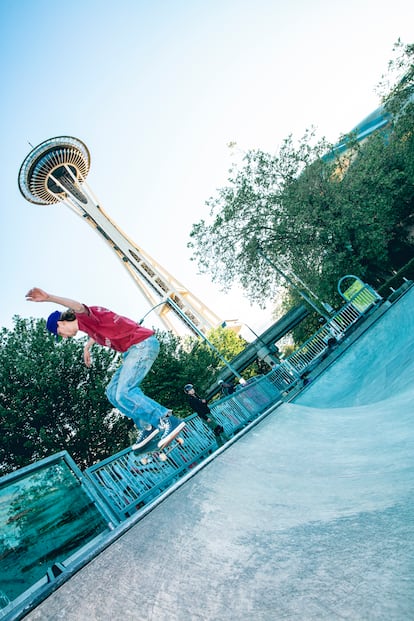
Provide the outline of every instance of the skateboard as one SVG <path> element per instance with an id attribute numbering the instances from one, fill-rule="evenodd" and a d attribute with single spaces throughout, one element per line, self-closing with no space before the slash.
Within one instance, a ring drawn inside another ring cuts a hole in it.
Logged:
<path id="1" fill-rule="evenodd" d="M 146 465 L 153 461 L 158 460 L 162 462 L 166 462 L 170 453 L 176 448 L 184 445 L 184 439 L 179 435 L 177 435 L 165 446 L 162 448 L 157 447 L 157 441 L 152 442 L 148 445 L 134 452 L 135 455 L 142 455 L 139 461 L 142 465 Z"/>

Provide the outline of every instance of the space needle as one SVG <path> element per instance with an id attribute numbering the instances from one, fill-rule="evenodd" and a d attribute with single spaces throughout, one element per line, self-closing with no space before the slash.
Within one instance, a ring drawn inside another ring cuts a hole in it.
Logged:
<path id="1" fill-rule="evenodd" d="M 60 136 L 43 141 L 29 153 L 23 162 L 18 175 L 18 183 L 20 191 L 26 200 L 37 205 L 50 205 L 61 202 L 70 208 L 100 234 L 122 262 L 137 285 L 166 328 L 177 334 L 181 333 L 172 318 L 178 318 L 191 332 L 204 334 L 221 323 L 220 318 L 214 313 L 163 267 L 126 235 L 121 230 L 105 212 L 95 198 L 86 181 L 90 166 L 90 154 L 86 145 L 79 139 L 69 136 Z"/>

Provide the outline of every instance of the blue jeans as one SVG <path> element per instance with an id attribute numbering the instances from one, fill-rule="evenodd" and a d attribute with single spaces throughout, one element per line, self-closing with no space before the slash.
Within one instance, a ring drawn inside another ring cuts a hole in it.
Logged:
<path id="1" fill-rule="evenodd" d="M 139 386 L 149 371 L 159 352 L 159 343 L 154 335 L 129 348 L 122 356 L 122 364 L 115 372 L 106 389 L 106 395 L 111 404 L 123 414 L 131 418 L 137 427 L 141 428 L 150 425 L 158 428 L 160 418 L 166 414 L 169 410 L 145 395 Z"/>

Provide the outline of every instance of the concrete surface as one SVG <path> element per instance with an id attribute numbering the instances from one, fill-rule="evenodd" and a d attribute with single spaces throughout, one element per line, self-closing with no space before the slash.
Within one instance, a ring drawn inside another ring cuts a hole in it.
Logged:
<path id="1" fill-rule="evenodd" d="M 285 403 L 160 504 L 156 508 L 25 617 L 29 620 L 106 621 L 285 621 L 408 621 L 414 617 L 414 391 L 413 387 L 414 367 L 414 292 L 408 292 L 292 403 Z"/>

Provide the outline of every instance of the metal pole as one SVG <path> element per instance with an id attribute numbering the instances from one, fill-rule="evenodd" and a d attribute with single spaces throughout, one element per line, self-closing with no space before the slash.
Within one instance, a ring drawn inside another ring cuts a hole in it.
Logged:
<path id="1" fill-rule="evenodd" d="M 265 346 L 267 346 L 265 342 L 262 339 L 249 325 L 244 322 L 243 321 L 243 325 L 245 325 L 253 334 L 256 338 L 258 340 Z"/>
<path id="2" fill-rule="evenodd" d="M 273 262 L 269 258 L 261 249 L 259 246 L 257 249 L 258 254 L 289 283 L 303 298 L 316 312 L 324 317 L 326 321 L 330 321 L 330 316 L 326 315 L 326 313 L 317 306 L 294 282 L 289 276 L 285 273 Z"/>

